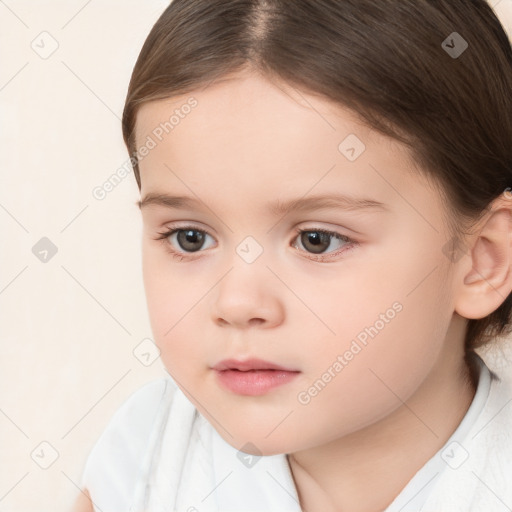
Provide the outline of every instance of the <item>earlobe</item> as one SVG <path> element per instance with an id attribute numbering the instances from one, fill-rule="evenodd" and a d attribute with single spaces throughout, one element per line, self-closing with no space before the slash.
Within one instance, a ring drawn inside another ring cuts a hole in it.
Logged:
<path id="1" fill-rule="evenodd" d="M 512 214 L 510 200 L 505 203 L 500 202 L 497 208 L 491 209 L 482 228 L 472 236 L 472 246 L 460 263 L 462 270 L 462 280 L 458 285 L 459 289 L 456 297 L 455 310 L 460 316 L 470 319 L 479 319 L 487 316 L 499 308 L 511 292 L 512 287 Z"/>

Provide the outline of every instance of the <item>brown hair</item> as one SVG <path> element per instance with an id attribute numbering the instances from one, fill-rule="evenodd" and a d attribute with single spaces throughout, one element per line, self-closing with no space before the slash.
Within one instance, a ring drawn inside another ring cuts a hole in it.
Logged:
<path id="1" fill-rule="evenodd" d="M 129 86 L 122 120 L 123 136 L 130 155 L 136 155 L 135 126 L 138 108 L 144 103 L 187 93 L 248 67 L 258 70 L 270 79 L 280 80 L 301 90 L 327 98 L 353 111 L 368 125 L 408 146 L 420 172 L 436 186 L 446 206 L 446 218 L 456 247 L 467 229 L 486 212 L 490 203 L 512 185 L 512 48 L 503 27 L 485 0 L 173 0 L 154 25 L 145 42 L 135 65 Z M 512 295 L 508 295 L 497 310 L 483 319 L 469 319 L 465 338 L 466 356 L 475 348 L 511 332 Z M 132 161 L 139 191 L 142 185 L 136 156 Z"/>

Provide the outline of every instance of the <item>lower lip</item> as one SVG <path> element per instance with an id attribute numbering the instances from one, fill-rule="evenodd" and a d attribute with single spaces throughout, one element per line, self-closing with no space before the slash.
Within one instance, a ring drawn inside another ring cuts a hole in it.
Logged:
<path id="1" fill-rule="evenodd" d="M 237 394 L 254 396 L 261 395 L 274 388 L 289 382 L 295 378 L 300 372 L 285 371 L 279 370 L 251 370 L 247 371 L 229 370 L 215 371 L 220 382 L 224 387 Z"/>

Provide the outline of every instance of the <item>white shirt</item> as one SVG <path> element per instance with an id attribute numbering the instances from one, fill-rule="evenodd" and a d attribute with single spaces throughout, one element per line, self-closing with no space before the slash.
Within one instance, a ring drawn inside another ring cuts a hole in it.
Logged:
<path id="1" fill-rule="evenodd" d="M 301 512 L 299 501 L 286 454 L 257 457 L 238 451 L 225 441 L 187 398 L 170 377 L 148 383 L 133 393 L 116 412 L 89 454 L 82 477 L 82 487 L 88 489 L 97 512 Z M 506 373 L 495 379 L 481 357 L 477 356 L 480 372 L 476 394 L 463 420 L 447 442 L 412 478 L 396 498 L 383 512 L 504 512 L 512 510 L 512 376 Z"/>

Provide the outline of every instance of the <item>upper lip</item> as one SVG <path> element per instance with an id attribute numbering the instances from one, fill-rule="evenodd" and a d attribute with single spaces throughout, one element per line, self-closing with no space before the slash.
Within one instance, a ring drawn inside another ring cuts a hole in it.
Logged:
<path id="1" fill-rule="evenodd" d="M 219 371 L 231 369 L 244 371 L 253 370 L 280 370 L 293 372 L 297 372 L 298 370 L 289 368 L 267 361 L 260 359 L 253 358 L 245 360 L 227 359 L 221 361 L 211 368 Z"/>

